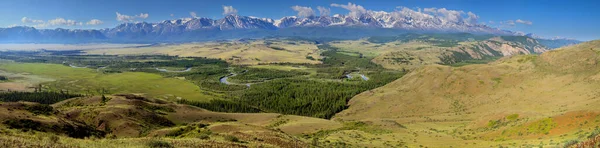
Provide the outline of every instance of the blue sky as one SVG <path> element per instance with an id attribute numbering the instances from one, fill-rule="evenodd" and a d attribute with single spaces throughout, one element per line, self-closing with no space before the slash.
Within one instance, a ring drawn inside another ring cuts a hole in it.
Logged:
<path id="1" fill-rule="evenodd" d="M 535 34 L 545 37 L 551 37 L 558 36 L 586 40 L 600 39 L 600 1 L 595 0 L 449 0 L 315 0 L 1 0 L 0 5 L 0 27 L 17 26 L 34 26 L 38 28 L 78 28 L 89 29 L 106 28 L 113 27 L 127 20 L 134 21 L 156 22 L 171 19 L 190 17 L 190 12 L 195 12 L 197 16 L 217 19 L 223 17 L 223 6 L 232 6 L 241 15 L 278 19 L 284 16 L 296 15 L 296 12 L 290 8 L 295 5 L 311 7 L 318 15 L 317 6 L 329 7 L 332 14 L 348 14 L 349 10 L 330 6 L 334 3 L 343 4 L 350 2 L 363 7 L 368 10 L 381 11 L 393 11 L 398 10 L 398 6 L 407 7 L 415 10 L 427 8 L 444 8 L 452 10 L 475 13 L 479 17 L 478 22 L 494 27 L 509 30 Z M 117 20 L 117 12 L 121 14 L 121 21 Z"/>

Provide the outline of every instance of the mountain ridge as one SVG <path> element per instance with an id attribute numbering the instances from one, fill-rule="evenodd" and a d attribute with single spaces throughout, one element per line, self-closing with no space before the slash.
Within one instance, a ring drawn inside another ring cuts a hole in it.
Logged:
<path id="1" fill-rule="evenodd" d="M 313 32 L 326 32 L 328 33 L 316 35 L 322 37 L 334 37 L 359 38 L 386 32 L 390 35 L 405 32 L 441 32 L 448 33 L 461 32 L 477 34 L 515 35 L 515 32 L 490 27 L 485 25 L 462 22 L 446 22 L 437 18 L 417 19 L 409 16 L 401 17 L 385 12 L 374 12 L 355 16 L 349 16 L 337 14 L 332 16 L 314 16 L 302 17 L 288 16 L 277 20 L 232 14 L 220 19 L 201 18 L 183 18 L 152 23 L 147 22 L 125 23 L 118 25 L 113 28 L 95 29 L 37 29 L 32 27 L 20 26 L 8 28 L 0 28 L 0 42 L 10 43 L 33 42 L 68 43 L 93 42 L 179 42 L 242 38 L 246 37 L 255 38 L 270 36 L 315 36 Z M 335 36 L 345 32 L 346 36 Z M 306 32 L 307 28 L 317 31 Z M 375 29 L 376 33 L 368 33 Z"/>

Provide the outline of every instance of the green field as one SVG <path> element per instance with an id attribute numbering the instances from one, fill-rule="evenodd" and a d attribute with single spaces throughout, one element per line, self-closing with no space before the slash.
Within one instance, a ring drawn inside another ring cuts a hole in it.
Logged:
<path id="1" fill-rule="evenodd" d="M 119 93 L 137 93 L 144 94 L 150 97 L 161 98 L 175 99 L 179 97 L 183 99 L 202 101 L 214 99 L 216 97 L 203 92 L 199 87 L 188 81 L 174 78 L 165 78 L 161 75 L 148 73 L 136 72 L 129 72 L 105 74 L 97 72 L 93 69 L 83 68 L 74 68 L 62 65 L 56 64 L 22 63 L 0 63 L 0 70 L 15 73 L 27 73 L 31 75 L 37 75 L 54 79 L 57 81 L 43 83 L 44 87 L 51 90 L 58 90 L 62 89 L 76 92 L 84 94 L 97 94 L 100 90 L 104 89 L 108 90 L 110 94 Z"/>

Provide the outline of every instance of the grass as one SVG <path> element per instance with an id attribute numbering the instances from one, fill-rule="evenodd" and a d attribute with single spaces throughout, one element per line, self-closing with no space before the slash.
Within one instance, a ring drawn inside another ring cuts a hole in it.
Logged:
<path id="1" fill-rule="evenodd" d="M 299 71 L 306 72 L 310 73 L 311 76 L 313 76 L 317 74 L 317 69 L 313 68 L 309 68 L 304 66 L 296 66 L 278 65 L 252 65 L 251 68 L 258 68 L 269 69 L 287 71 L 297 70 Z"/>
<path id="2" fill-rule="evenodd" d="M 531 133 L 540 134 L 549 134 L 549 131 L 556 127 L 557 124 L 554 122 L 552 118 L 546 118 L 544 119 L 543 119 L 533 123 L 527 127 L 527 132 Z"/>
<path id="3" fill-rule="evenodd" d="M 585 140 L 593 131 L 598 122 L 598 92 L 600 76 L 596 71 L 600 68 L 595 64 L 599 56 L 589 49 L 597 47 L 599 41 L 595 41 L 596 44 L 578 45 L 587 49 L 570 48 L 547 52 L 540 55 L 518 55 L 488 64 L 474 64 L 457 67 L 432 65 L 417 69 L 401 78 L 382 87 L 357 95 L 348 103 L 349 108 L 337 114 L 332 120 L 351 121 L 362 121 L 385 126 L 381 119 L 393 120 L 407 127 L 407 130 L 398 130 L 390 135 L 379 136 L 362 134 L 367 139 L 365 144 L 357 143 L 360 147 L 377 147 L 369 144 L 369 138 L 388 138 L 405 139 L 407 147 L 446 147 L 450 145 L 454 147 L 560 147 L 565 140 Z M 336 140 L 351 143 L 349 133 L 338 134 L 332 133 L 326 138 L 331 141 Z M 463 109 L 456 115 L 453 109 L 454 101 L 459 101 Z M 572 112 L 582 112 L 573 116 Z"/>
<path id="4" fill-rule="evenodd" d="M 134 48 L 114 48 L 91 50 L 84 51 L 89 54 L 128 55 L 151 54 L 159 54 L 176 55 L 182 57 L 205 57 L 222 59 L 232 64 L 241 65 L 256 65 L 260 63 L 303 63 L 316 64 L 320 63 L 319 59 L 321 59 L 320 52 L 314 43 L 303 41 L 269 40 L 255 40 L 257 41 L 245 42 L 238 42 L 234 41 L 225 43 L 210 42 L 206 43 L 191 43 L 172 45 L 165 45 Z M 305 58 L 309 56 L 313 58 L 311 59 Z"/>
<path id="5" fill-rule="evenodd" d="M 32 75 L 36 75 L 55 79 L 56 81 L 43 83 L 47 89 L 54 90 L 60 90 L 62 89 L 77 92 L 83 94 L 97 94 L 100 89 L 106 89 L 111 93 L 140 93 L 151 97 L 175 99 L 179 97 L 185 99 L 200 101 L 207 101 L 216 97 L 204 93 L 199 87 L 187 81 L 173 78 L 165 78 L 160 75 L 148 73 L 134 72 L 130 72 L 107 74 L 99 73 L 92 69 L 82 68 L 73 68 L 66 66 L 55 64 L 19 63 L 5 63 L 0 65 L 1 70 L 17 73 L 28 73 Z"/>
<path id="6" fill-rule="evenodd" d="M 455 67 L 459 67 L 467 65 L 476 64 L 486 64 L 497 60 L 501 57 L 488 57 L 490 58 L 478 59 L 466 60 L 451 64 L 449 65 Z"/>

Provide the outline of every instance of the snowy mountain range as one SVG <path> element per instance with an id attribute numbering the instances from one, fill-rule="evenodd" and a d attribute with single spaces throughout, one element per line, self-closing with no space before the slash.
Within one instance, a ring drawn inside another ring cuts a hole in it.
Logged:
<path id="1" fill-rule="evenodd" d="M 185 18 L 152 23 L 144 22 L 120 24 L 116 27 L 96 30 L 64 29 L 38 29 L 20 26 L 9 28 L 0 28 L 0 42 L 57 42 L 61 43 L 80 42 L 169 42 L 197 41 L 274 36 L 294 36 L 336 38 L 357 38 L 376 35 L 382 36 L 387 35 L 395 35 L 408 32 L 461 32 L 477 34 L 510 35 L 518 35 L 514 32 L 499 29 L 476 23 L 471 23 L 467 20 L 451 21 L 432 16 L 418 16 L 409 12 L 402 12 L 394 13 L 373 11 L 374 12 L 354 16 L 337 14 L 332 16 L 314 16 L 302 17 L 290 16 L 275 20 L 267 18 L 260 18 L 248 16 L 228 15 L 221 19 L 199 18 Z"/>

